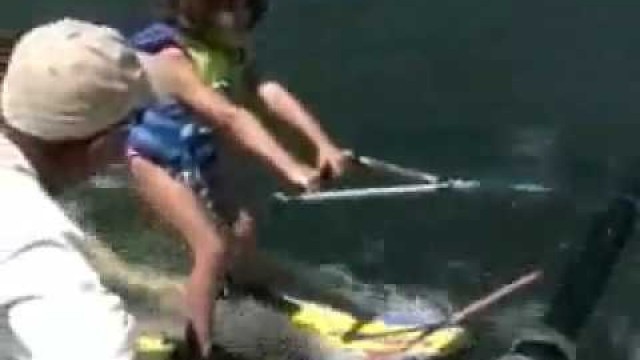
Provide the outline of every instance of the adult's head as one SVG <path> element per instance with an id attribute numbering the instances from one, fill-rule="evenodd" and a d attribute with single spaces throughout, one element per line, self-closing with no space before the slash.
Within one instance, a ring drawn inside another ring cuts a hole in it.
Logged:
<path id="1" fill-rule="evenodd" d="M 127 46 L 124 38 L 114 29 L 78 20 L 65 19 L 34 28 L 23 35 L 16 44 L 10 57 L 2 87 L 2 111 L 5 131 L 20 147 L 32 161 L 42 176 L 53 178 L 83 177 L 107 163 L 122 149 L 116 136 L 117 130 L 135 108 L 152 98 L 153 91 L 158 85 L 152 85 L 152 60 L 137 54 Z"/>

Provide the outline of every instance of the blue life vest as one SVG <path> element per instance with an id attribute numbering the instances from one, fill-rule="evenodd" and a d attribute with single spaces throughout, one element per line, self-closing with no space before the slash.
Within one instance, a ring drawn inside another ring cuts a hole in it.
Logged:
<path id="1" fill-rule="evenodd" d="M 198 124 L 194 113 L 187 107 L 171 98 L 158 102 L 140 111 L 130 129 L 127 143 L 128 147 L 138 154 L 159 165 L 164 167 L 174 175 L 179 175 L 199 178 L 203 167 L 212 165 L 217 155 L 215 138 L 211 128 Z M 182 47 L 178 30 L 174 27 L 165 23 L 155 23 L 130 37 L 130 43 L 138 50 L 150 53 L 156 53 L 168 47 L 177 46 Z"/>

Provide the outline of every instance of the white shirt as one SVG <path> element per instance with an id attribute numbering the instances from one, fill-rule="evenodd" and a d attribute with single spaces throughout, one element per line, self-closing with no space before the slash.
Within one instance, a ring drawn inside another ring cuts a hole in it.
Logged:
<path id="1" fill-rule="evenodd" d="M 104 360 L 133 360 L 134 319 L 125 309 L 121 300 L 102 286 L 98 275 L 83 256 L 76 242 L 88 239 L 85 235 L 40 184 L 31 165 L 19 148 L 0 133 L 0 359 L 37 360 L 83 360 L 87 359 Z"/>
<path id="2" fill-rule="evenodd" d="M 40 184 L 32 166 L 17 146 L 0 132 L 0 266 L 25 249 L 44 242 L 54 243 L 66 248 L 72 247 L 70 239 L 82 239 L 86 236 Z M 25 289 L 28 284 L 21 284 Z"/>

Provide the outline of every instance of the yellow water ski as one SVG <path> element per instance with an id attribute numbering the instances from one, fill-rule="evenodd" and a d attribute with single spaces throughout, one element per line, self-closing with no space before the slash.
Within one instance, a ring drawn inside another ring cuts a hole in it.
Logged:
<path id="1" fill-rule="evenodd" d="M 383 358 L 389 355 L 422 359 L 436 359 L 450 356 L 463 350 L 471 345 L 470 336 L 464 328 L 459 326 L 449 326 L 440 328 L 425 335 L 418 331 L 405 333 L 389 336 L 349 341 L 343 340 L 343 335 L 353 328 L 357 320 L 349 314 L 334 309 L 323 305 L 294 299 L 286 299 L 293 304 L 295 310 L 286 313 L 293 325 L 301 330 L 319 338 L 328 348 L 364 359 Z M 139 338 L 137 342 L 138 360 L 167 360 L 176 347 L 176 343 L 159 335 L 146 335 Z M 387 324 L 381 320 L 375 320 L 360 327 L 358 334 L 376 334 L 393 330 L 407 328 L 404 326 Z"/>
<path id="2" fill-rule="evenodd" d="M 176 342 L 161 334 L 145 334 L 136 339 L 136 360 L 169 360 L 176 347 Z"/>
<path id="3" fill-rule="evenodd" d="M 470 336 L 464 328 L 459 326 L 449 326 L 440 328 L 427 334 L 417 331 L 388 336 L 349 341 L 343 340 L 343 335 L 352 329 L 358 321 L 350 315 L 322 305 L 306 302 L 299 302 L 300 309 L 291 315 L 291 320 L 297 327 L 323 339 L 330 348 L 367 356 L 388 354 L 401 355 L 430 359 L 445 357 L 458 352 L 470 346 Z M 378 334 L 398 329 L 407 328 L 405 326 L 385 324 L 381 319 L 364 324 L 358 331 L 358 334 Z"/>

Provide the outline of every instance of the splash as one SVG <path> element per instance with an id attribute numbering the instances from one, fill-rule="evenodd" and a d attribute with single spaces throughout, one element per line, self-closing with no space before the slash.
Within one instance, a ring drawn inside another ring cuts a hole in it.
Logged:
<path id="1" fill-rule="evenodd" d="M 248 359 L 333 359 L 345 359 L 350 356 L 327 347 L 316 338 L 294 327 L 285 315 L 261 303 L 249 298 L 220 300 L 216 310 L 215 341 L 229 351 Z M 183 309 L 181 299 L 185 276 L 162 272 L 152 268 L 125 263 L 113 251 L 95 238 L 84 242 L 83 250 L 92 264 L 102 275 L 106 285 L 118 293 L 125 295 L 128 302 L 136 315 L 142 331 L 163 332 L 180 337 Z M 314 273 L 316 280 L 339 287 L 358 302 L 380 309 L 381 315 L 397 323 L 422 321 L 426 323 L 435 323 L 447 317 L 450 306 L 446 301 L 442 291 L 438 294 L 428 290 L 410 295 L 393 285 L 371 285 L 360 282 L 342 265 L 326 265 Z M 438 306 L 434 299 L 440 297 Z"/>

